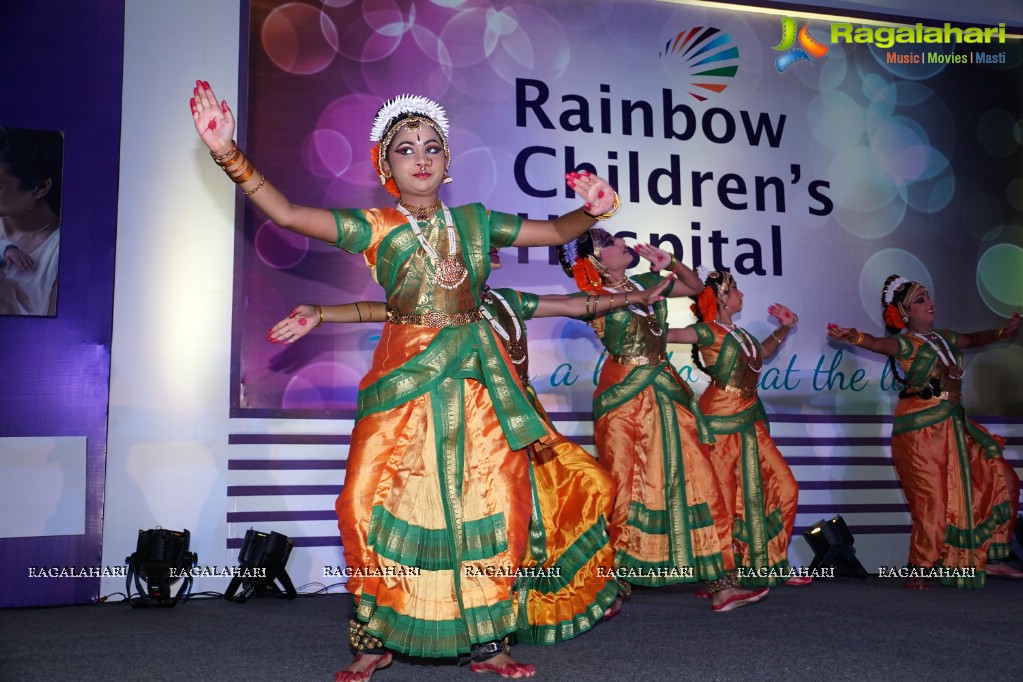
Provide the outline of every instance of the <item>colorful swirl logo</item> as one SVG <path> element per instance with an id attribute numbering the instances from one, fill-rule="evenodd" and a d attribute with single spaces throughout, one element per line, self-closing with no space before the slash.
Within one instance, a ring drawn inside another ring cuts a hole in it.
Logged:
<path id="1" fill-rule="evenodd" d="M 689 75 L 690 95 L 701 102 L 707 100 L 711 93 L 720 93 L 726 89 L 730 79 L 735 77 L 738 69 L 739 51 L 731 37 L 719 29 L 711 27 L 695 27 L 679 32 L 675 38 L 667 42 L 660 54 L 661 58 L 677 58 L 681 60 Z"/>
<path id="2" fill-rule="evenodd" d="M 779 73 L 783 72 L 793 64 L 799 61 L 805 61 L 812 64 L 811 58 L 819 59 L 826 55 L 829 50 L 828 46 L 814 39 L 809 32 L 808 24 L 804 24 L 797 34 L 795 20 L 788 16 L 782 18 L 782 39 L 772 50 L 784 52 L 775 59 L 776 67 Z M 792 48 L 798 42 L 799 47 Z"/>

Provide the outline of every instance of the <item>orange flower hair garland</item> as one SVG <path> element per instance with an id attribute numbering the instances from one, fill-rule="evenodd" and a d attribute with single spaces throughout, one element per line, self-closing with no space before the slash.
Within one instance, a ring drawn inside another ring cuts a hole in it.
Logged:
<path id="1" fill-rule="evenodd" d="M 397 187 L 396 183 L 392 177 L 386 178 L 386 182 L 383 182 L 383 175 L 378 161 L 379 157 L 379 153 L 380 143 L 378 143 L 370 150 L 372 164 L 377 175 L 381 177 L 382 183 L 389 194 L 395 197 L 400 197 L 400 192 Z"/>
<path id="2" fill-rule="evenodd" d="M 589 293 L 602 294 L 607 292 L 603 287 L 603 280 L 598 270 L 590 258 L 577 257 L 572 267 L 572 271 L 574 279 L 579 289 Z"/>
<path id="3" fill-rule="evenodd" d="M 903 320 L 896 306 L 896 305 L 890 303 L 884 308 L 883 319 L 886 324 L 892 327 L 900 330 L 905 328 L 906 324 Z"/>
<path id="4" fill-rule="evenodd" d="M 707 284 L 698 296 L 696 302 L 690 306 L 691 311 L 705 322 L 712 322 L 716 319 L 717 307 L 717 299 L 711 286 Z"/>

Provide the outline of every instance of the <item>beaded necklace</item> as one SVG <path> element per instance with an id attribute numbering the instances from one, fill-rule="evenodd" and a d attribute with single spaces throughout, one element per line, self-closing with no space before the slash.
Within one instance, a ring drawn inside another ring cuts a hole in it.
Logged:
<path id="1" fill-rule="evenodd" d="M 929 345 L 935 352 L 941 362 L 945 365 L 948 376 L 953 379 L 958 379 L 962 377 L 965 372 L 959 365 L 949 345 L 942 336 L 932 331 L 924 333 L 918 332 L 911 332 L 911 334 Z M 940 345 L 934 343 L 934 339 L 937 339 Z"/>
<path id="2" fill-rule="evenodd" d="M 527 355 L 524 342 L 522 329 L 517 318 L 508 302 L 499 294 L 491 289 L 485 295 L 495 298 L 508 312 L 513 324 L 515 335 L 513 339 L 505 328 L 491 314 L 485 307 L 481 307 L 481 311 L 492 327 L 506 342 L 510 358 L 515 365 L 522 364 L 526 359 Z"/>
<path id="3" fill-rule="evenodd" d="M 454 225 L 449 208 L 441 202 L 440 208 L 443 210 L 448 240 L 448 256 L 442 259 L 434 248 L 426 239 L 416 221 L 404 205 L 399 204 L 398 210 L 404 214 L 417 239 L 434 266 L 434 274 L 432 279 L 437 285 L 449 290 L 455 289 L 467 278 L 467 270 L 464 262 L 457 258 L 458 243 Z"/>
<path id="4" fill-rule="evenodd" d="M 762 369 L 762 363 L 760 367 L 754 367 L 754 363 L 758 360 L 757 346 L 753 339 L 749 337 L 746 331 L 731 323 L 726 324 L 716 320 L 713 322 L 726 331 L 728 335 L 734 337 L 748 358 L 747 367 L 752 371 L 756 373 L 760 373 Z"/>

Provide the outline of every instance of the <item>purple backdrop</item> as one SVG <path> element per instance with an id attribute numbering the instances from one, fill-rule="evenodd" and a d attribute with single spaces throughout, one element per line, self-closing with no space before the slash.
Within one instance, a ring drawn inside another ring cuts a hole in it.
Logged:
<path id="1" fill-rule="evenodd" d="M 116 222 L 124 27 L 124 0 L 94 0 L 88 3 L 70 3 L 57 0 L 0 3 L 0 93 L 0 125 L 65 131 L 65 149 L 59 298 L 56 318 L 0 317 L 0 335 L 5 339 L 0 364 L 5 389 L 0 394 L 0 437 L 85 436 L 87 440 L 85 535 L 0 539 L 0 606 L 42 605 L 89 602 L 98 598 L 99 579 L 30 579 L 28 567 L 100 567 L 101 555 Z"/>

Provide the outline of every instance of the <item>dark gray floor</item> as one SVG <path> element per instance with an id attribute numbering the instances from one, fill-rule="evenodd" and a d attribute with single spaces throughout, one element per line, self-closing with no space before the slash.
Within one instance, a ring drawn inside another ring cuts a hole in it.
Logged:
<path id="1" fill-rule="evenodd" d="M 926 592 L 905 591 L 901 582 L 873 577 L 860 581 L 850 577 L 818 581 L 807 587 L 778 587 L 762 603 L 723 614 L 712 613 L 706 600 L 693 598 L 694 586 L 654 590 L 636 589 L 621 615 L 574 640 L 554 647 L 518 646 L 514 656 L 537 665 L 537 680 L 551 682 L 565 680 L 857 680 L 1023 680 L 1023 581 L 992 579 L 984 590 L 966 591 L 938 587 Z M 143 610 L 119 604 L 0 611 L 0 681 L 124 680 L 208 681 L 277 680 L 328 681 L 351 657 L 344 644 L 351 599 L 346 596 L 312 596 L 290 601 L 261 598 L 241 604 L 195 598 L 174 608 Z M 479 679 L 466 668 L 400 659 L 373 677 L 376 682 Z"/>

